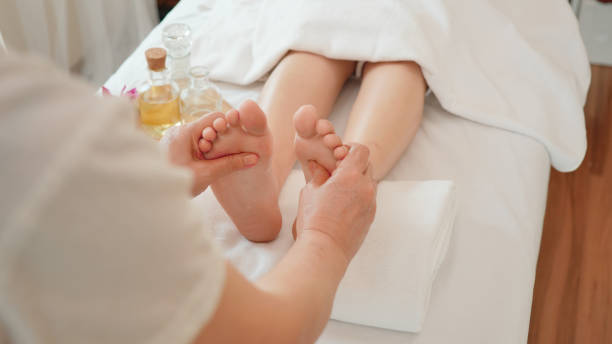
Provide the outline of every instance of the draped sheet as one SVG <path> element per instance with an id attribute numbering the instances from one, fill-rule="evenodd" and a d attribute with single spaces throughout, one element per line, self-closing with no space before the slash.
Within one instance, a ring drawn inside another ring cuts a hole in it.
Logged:
<path id="1" fill-rule="evenodd" d="M 366 1 L 342 0 L 277 0 L 255 1 L 224 0 L 203 2 L 202 7 L 208 7 L 204 23 L 195 34 L 192 63 L 210 66 L 212 79 L 246 85 L 264 77 L 289 50 L 309 51 L 332 58 L 365 61 L 414 60 L 421 66 L 427 83 L 445 109 L 452 113 L 480 123 L 516 132 L 534 138 L 546 147 L 554 167 L 561 171 L 572 171 L 580 165 L 586 151 L 586 141 L 583 108 L 590 79 L 589 65 L 576 20 L 566 0 L 466 0 L 462 1 L 426 0 L 388 0 Z"/>

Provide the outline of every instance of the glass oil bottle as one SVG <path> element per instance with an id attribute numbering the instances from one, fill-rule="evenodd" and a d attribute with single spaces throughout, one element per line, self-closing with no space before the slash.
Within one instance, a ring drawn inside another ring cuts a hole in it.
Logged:
<path id="1" fill-rule="evenodd" d="M 149 81 L 140 88 L 138 102 L 140 123 L 142 127 L 148 134 L 157 139 L 161 138 L 167 129 L 180 123 L 179 90 L 177 85 L 171 80 L 169 71 L 166 68 L 166 50 L 162 48 L 151 48 L 146 51 L 145 54 L 149 70 Z"/>
<path id="2" fill-rule="evenodd" d="M 205 66 L 194 66 L 189 71 L 189 75 L 191 83 L 189 87 L 183 90 L 180 95 L 180 105 L 182 121 L 186 123 L 194 121 L 206 114 L 212 112 L 222 111 L 223 101 L 220 91 L 215 85 L 210 82 L 208 77 L 209 71 Z"/>
<path id="3" fill-rule="evenodd" d="M 188 72 L 190 67 L 191 51 L 192 44 L 191 35 L 191 29 L 188 25 L 181 23 L 174 23 L 164 27 L 162 34 L 162 41 L 167 51 L 169 59 L 169 68 L 172 80 L 175 81 L 181 90 L 186 89 L 189 85 L 189 79 Z"/>

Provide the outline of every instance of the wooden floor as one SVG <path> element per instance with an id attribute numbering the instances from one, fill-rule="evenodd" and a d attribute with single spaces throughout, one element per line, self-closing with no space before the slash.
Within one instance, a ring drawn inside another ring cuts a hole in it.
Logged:
<path id="1" fill-rule="evenodd" d="M 569 174 L 552 171 L 550 181 L 547 207 L 535 284 L 529 338 L 529 344 L 570 343 L 589 344 L 612 343 L 612 67 L 592 66 L 592 83 L 585 109 L 589 149 L 584 162 L 578 170 Z"/>

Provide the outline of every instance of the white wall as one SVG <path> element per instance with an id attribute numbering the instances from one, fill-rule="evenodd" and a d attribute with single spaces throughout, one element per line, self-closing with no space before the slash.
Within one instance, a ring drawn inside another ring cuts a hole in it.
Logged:
<path id="1" fill-rule="evenodd" d="M 79 73 L 85 77 L 98 84 L 106 80 L 154 26 L 157 22 L 156 0 L 0 0 L 0 29 L 10 49 L 35 53 L 46 57 L 52 60 L 63 69 Z"/>
<path id="2" fill-rule="evenodd" d="M 590 62 L 596 64 L 612 65 L 612 3 L 600 3 L 594 0 L 583 0 L 580 15 L 580 27 L 588 54 Z"/>

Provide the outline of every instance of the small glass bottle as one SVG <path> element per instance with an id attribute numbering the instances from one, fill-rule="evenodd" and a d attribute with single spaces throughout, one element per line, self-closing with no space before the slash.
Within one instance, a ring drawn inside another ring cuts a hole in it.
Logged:
<path id="1" fill-rule="evenodd" d="M 168 52 L 169 58 L 169 67 L 172 79 L 176 82 L 181 90 L 186 89 L 189 85 L 189 79 L 188 72 L 190 68 L 191 49 L 192 45 L 191 34 L 191 29 L 188 25 L 180 23 L 174 23 L 163 28 L 162 35 L 162 40 L 164 45 Z"/>
<path id="2" fill-rule="evenodd" d="M 182 91 L 180 97 L 180 103 L 181 115 L 183 123 L 187 123 L 195 120 L 208 113 L 212 112 L 221 111 L 223 100 L 219 90 L 215 85 L 210 82 L 208 77 L 209 73 L 208 69 L 203 66 L 195 66 L 190 69 L 189 73 L 191 82 L 190 86 Z"/>
<path id="3" fill-rule="evenodd" d="M 145 131 L 156 139 L 160 139 L 168 128 L 180 123 L 179 88 L 170 78 L 169 71 L 165 68 L 166 54 L 165 48 L 150 48 L 145 53 L 149 70 L 149 81 L 140 87 L 138 91 L 139 95 L 138 101 L 140 122 Z"/>

